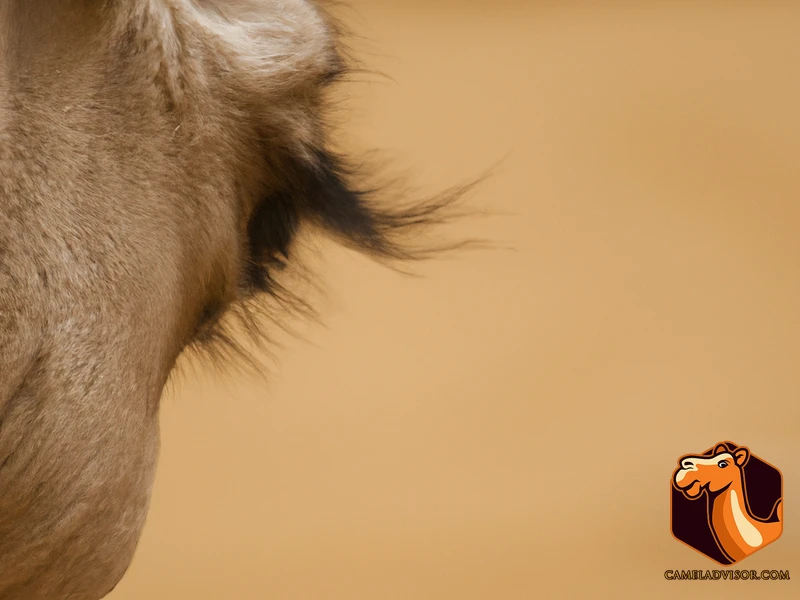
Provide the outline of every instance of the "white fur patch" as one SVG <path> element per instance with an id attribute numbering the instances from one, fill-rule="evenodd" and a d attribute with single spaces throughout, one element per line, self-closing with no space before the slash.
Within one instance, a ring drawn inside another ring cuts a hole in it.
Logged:
<path id="1" fill-rule="evenodd" d="M 288 84 L 308 77 L 309 73 L 326 67 L 332 55 L 333 41 L 327 25 L 320 12 L 309 3 L 302 0 L 240 0 L 236 2 L 221 2 L 215 5 L 215 10 L 203 9 L 190 0 L 174 0 L 175 9 L 185 20 L 194 22 L 219 42 L 227 59 L 232 63 L 232 68 L 253 74 L 260 74 L 263 86 L 268 90 L 272 85 Z"/>

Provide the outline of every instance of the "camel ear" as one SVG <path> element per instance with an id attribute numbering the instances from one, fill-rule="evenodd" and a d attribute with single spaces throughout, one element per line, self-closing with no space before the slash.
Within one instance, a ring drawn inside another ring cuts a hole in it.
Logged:
<path id="1" fill-rule="evenodd" d="M 722 453 L 730 453 L 730 451 L 726 445 L 721 443 L 718 443 L 714 449 L 712 456 L 716 456 Z"/>
<path id="2" fill-rule="evenodd" d="M 749 458 L 749 452 L 748 448 L 744 447 L 739 447 L 733 454 L 735 462 L 737 466 L 742 467 L 746 464 Z"/>

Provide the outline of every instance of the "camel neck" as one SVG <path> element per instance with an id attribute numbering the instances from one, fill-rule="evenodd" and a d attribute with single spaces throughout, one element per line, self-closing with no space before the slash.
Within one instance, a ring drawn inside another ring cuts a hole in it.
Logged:
<path id="1" fill-rule="evenodd" d="M 738 560 L 756 548 L 760 547 L 764 541 L 763 537 L 748 509 L 746 500 L 741 481 L 732 484 L 714 498 L 712 513 L 712 521 L 717 536 L 725 551 L 733 558 Z"/>

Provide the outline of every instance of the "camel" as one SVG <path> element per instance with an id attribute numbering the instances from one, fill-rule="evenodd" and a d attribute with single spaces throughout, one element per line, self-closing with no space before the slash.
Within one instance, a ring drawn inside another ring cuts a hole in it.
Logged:
<path id="1" fill-rule="evenodd" d="M 242 350 L 229 330 L 237 322 L 254 336 L 268 335 L 258 308 L 282 324 L 279 310 L 303 312 L 306 303 L 283 278 L 298 271 L 297 239 L 318 232 L 391 266 L 463 246 L 421 236 L 428 228 L 452 218 L 468 184 L 421 202 L 388 202 L 380 187 L 366 186 L 363 171 L 333 146 L 329 89 L 358 67 L 346 49 L 346 32 L 327 6 L 310 0 L 1 0 L 0 5 L 0 600 L 99 600 L 112 591 L 129 567 L 146 519 L 159 451 L 158 413 L 162 392 L 179 356 L 192 349 L 223 348 L 220 357 Z"/>
<path id="2" fill-rule="evenodd" d="M 761 519 L 754 516 L 749 505 L 743 470 L 750 457 L 749 448 L 741 447 L 731 450 L 724 444 L 717 444 L 711 456 L 686 455 L 679 460 L 679 467 L 674 473 L 673 484 L 687 499 L 696 500 L 705 494 L 708 504 L 708 524 L 721 551 L 734 562 L 738 562 L 774 541 L 781 535 L 783 518 L 782 501 L 778 499 L 769 518 Z"/>

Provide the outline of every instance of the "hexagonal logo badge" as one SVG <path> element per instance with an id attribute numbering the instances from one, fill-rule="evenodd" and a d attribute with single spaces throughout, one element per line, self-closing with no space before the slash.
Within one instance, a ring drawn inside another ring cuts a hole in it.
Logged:
<path id="1" fill-rule="evenodd" d="M 731 565 L 737 563 L 775 541 L 781 536 L 783 528 L 782 475 L 777 468 L 751 453 L 748 448 L 729 441 L 721 442 L 701 453 L 683 455 L 678 461 L 678 467 L 673 473 L 671 484 L 671 531 L 676 539 L 722 565 Z"/>

